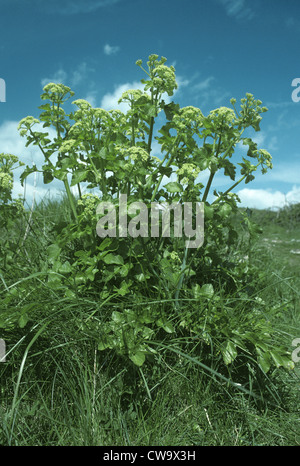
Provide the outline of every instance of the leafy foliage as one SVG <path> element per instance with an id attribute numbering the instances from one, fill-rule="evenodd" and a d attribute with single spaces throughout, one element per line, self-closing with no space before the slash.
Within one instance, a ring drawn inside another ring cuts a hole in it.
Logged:
<path id="1" fill-rule="evenodd" d="M 182 107 L 172 102 L 166 104 L 165 99 L 173 95 L 177 87 L 174 67 L 165 65 L 167 58 L 150 55 L 146 70 L 139 59 L 136 64 L 146 73 L 143 90 L 126 90 L 119 101 L 128 104 L 128 112 L 94 108 L 81 98 L 71 102 L 78 108 L 67 115 L 62 105 L 75 94 L 70 88 L 62 84 L 50 83 L 44 87 L 39 119 L 29 116 L 20 120 L 19 133 L 27 139 L 26 145 L 36 144 L 44 156 L 43 167 L 26 167 L 21 177 L 22 184 L 30 172 L 41 171 L 46 185 L 55 179 L 63 181 L 72 215 L 71 221 L 55 225 L 56 235 L 45 247 L 45 259 L 40 269 L 46 287 L 62 299 L 77 303 L 80 299 L 95 300 L 99 303 L 84 319 L 75 320 L 79 331 L 89 333 L 96 339 L 99 350 L 113 350 L 139 367 L 156 357 L 155 341 L 167 341 L 170 337 L 196 338 L 205 346 L 214 342 L 225 366 L 233 364 L 241 354 L 247 354 L 267 373 L 272 364 L 292 368 L 289 356 L 279 347 L 275 347 L 269 316 L 274 310 L 268 310 L 246 290 L 251 284 L 248 264 L 241 264 L 236 249 L 239 242 L 238 227 L 242 223 L 251 238 L 257 234 L 259 228 L 251 222 L 246 213 L 238 209 L 239 198 L 233 191 L 241 182 L 252 182 L 259 167 L 264 175 L 272 166 L 270 154 L 255 143 L 244 131 L 260 131 L 261 114 L 268 110 L 248 92 L 237 110 L 235 98 L 230 100 L 232 108 L 222 107 L 212 110 L 206 117 L 200 109 L 192 106 Z M 205 218 L 205 239 L 202 247 L 194 250 L 186 249 L 184 240 L 172 234 L 171 238 L 127 237 L 99 237 L 95 231 L 99 217 L 95 212 L 100 201 L 109 202 L 118 209 L 119 194 L 127 194 L 128 203 L 141 200 L 150 208 L 152 202 L 178 203 L 203 202 Z M 214 201 L 208 201 L 215 175 L 221 171 L 228 178 L 229 186 L 224 192 L 213 190 Z M 35 318 L 31 298 L 19 310 L 18 325 L 22 327 Z M 249 147 L 246 155 L 233 164 L 232 158 L 240 143 Z M 161 111 L 165 116 L 165 122 L 154 137 L 154 125 Z M 44 128 L 53 127 L 57 134 L 52 141 L 47 131 L 34 130 L 40 125 Z M 160 158 L 151 154 L 154 138 L 160 147 Z M 206 169 L 209 175 L 206 187 L 199 180 L 199 176 Z M 99 194 L 82 195 L 82 183 Z M 1 181 L 9 185 L 3 192 L 4 200 L 10 200 L 8 192 L 10 180 Z M 243 304 L 235 307 L 227 296 L 233 296 Z M 73 186 L 78 187 L 78 200 L 70 193 Z M 166 304 L 159 307 L 148 304 L 154 301 Z M 164 185 L 165 176 L 173 179 Z M 10 298 L 6 297 L 6 305 L 10 306 Z M 191 307 L 183 305 L 186 301 L 192 303 Z"/>

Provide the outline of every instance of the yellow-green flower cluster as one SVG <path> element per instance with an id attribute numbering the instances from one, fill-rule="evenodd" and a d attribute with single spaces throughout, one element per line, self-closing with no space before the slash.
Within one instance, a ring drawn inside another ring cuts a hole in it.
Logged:
<path id="1" fill-rule="evenodd" d="M 173 120 L 173 122 L 176 126 L 177 131 L 184 131 L 187 127 L 191 128 L 192 127 L 195 129 L 200 127 L 202 125 L 203 115 L 200 109 L 196 107 L 190 106 L 188 106 L 181 109 L 179 114 L 174 115 Z"/>
<path id="2" fill-rule="evenodd" d="M 26 135 L 27 132 L 34 124 L 39 123 L 40 123 L 40 121 L 32 116 L 27 116 L 20 121 L 17 128 L 20 133 L 21 137 L 22 136 Z"/>
<path id="3" fill-rule="evenodd" d="M 270 168 L 272 168 L 272 162 L 271 164 L 272 157 L 270 153 L 266 150 L 264 149 L 260 149 L 259 151 L 262 156 L 264 157 L 266 165 Z"/>
<path id="4" fill-rule="evenodd" d="M 184 177 L 179 181 L 183 184 L 187 184 L 191 181 L 194 181 L 197 177 L 201 171 L 200 168 L 195 165 L 191 163 L 183 163 L 183 164 L 177 171 L 177 175 L 180 177 Z"/>
<path id="5" fill-rule="evenodd" d="M 111 121 L 111 117 L 109 112 L 101 108 L 92 108 L 91 104 L 87 101 L 83 99 L 78 99 L 72 102 L 80 108 L 74 113 L 74 118 L 76 122 L 71 129 L 72 134 L 78 134 L 84 129 L 89 131 L 93 129 L 106 129 Z"/>
<path id="6" fill-rule="evenodd" d="M 0 168 L 4 165 L 11 168 L 13 165 L 13 164 L 18 162 L 19 161 L 18 157 L 12 154 L 6 153 L 1 153 L 0 156 Z M 22 164 L 23 166 L 23 163 Z"/>
<path id="7" fill-rule="evenodd" d="M 69 93 L 71 97 L 74 93 L 71 89 L 70 87 L 63 85 L 64 84 L 50 82 L 43 88 L 44 92 L 45 93 L 40 96 L 44 100 L 49 99 L 53 101 L 61 101 L 66 94 Z"/>
<path id="8" fill-rule="evenodd" d="M 90 103 L 83 99 L 78 99 L 72 102 L 72 104 L 78 105 L 79 109 L 75 111 L 74 115 L 74 119 L 78 122 L 79 126 L 84 126 L 86 122 L 87 118 L 87 117 L 90 113 L 91 108 L 92 108 Z"/>
<path id="9" fill-rule="evenodd" d="M 78 147 L 79 144 L 78 143 L 75 139 L 70 139 L 65 141 L 60 145 L 59 152 L 63 154 L 64 153 L 70 152 L 77 147 Z"/>
<path id="10" fill-rule="evenodd" d="M 43 87 L 44 92 L 51 93 L 59 93 L 68 92 L 71 90 L 70 87 L 60 84 L 51 82 L 46 85 Z"/>
<path id="11" fill-rule="evenodd" d="M 209 115 L 209 118 L 216 120 L 217 119 L 227 123 L 230 124 L 235 121 L 236 118 L 234 110 L 227 107 L 220 107 L 216 109 L 211 111 Z"/>
<path id="12" fill-rule="evenodd" d="M 84 219 L 86 219 L 92 217 L 96 215 L 96 208 L 100 201 L 99 197 L 96 195 L 88 193 L 89 194 L 83 194 L 81 198 L 81 199 L 78 200 L 78 206 L 83 206 L 84 208 L 83 214 L 82 214 Z"/>
<path id="13" fill-rule="evenodd" d="M 220 107 L 210 112 L 207 118 L 212 122 L 216 131 L 222 131 L 227 129 L 231 127 L 238 122 L 237 121 L 237 120 L 234 110 L 230 108 L 226 107 Z"/>
<path id="14" fill-rule="evenodd" d="M 143 95 L 149 98 L 149 96 L 145 93 L 138 89 L 129 89 L 123 92 L 121 97 L 118 101 L 118 103 L 120 103 L 124 101 L 128 101 L 132 103 L 136 101 L 138 99 Z"/>
<path id="15" fill-rule="evenodd" d="M 12 175 L 6 172 L 0 172 L 0 189 L 11 191 L 13 187 L 13 179 Z"/>
<path id="16" fill-rule="evenodd" d="M 130 158 L 133 162 L 140 162 L 144 163 L 148 161 L 149 157 L 149 153 L 144 149 L 140 147 L 131 147 L 126 151 Z"/>
<path id="17" fill-rule="evenodd" d="M 115 120 L 117 120 L 120 125 L 125 124 L 126 122 L 126 117 L 124 113 L 121 110 L 117 109 L 113 109 L 108 111 L 109 115 Z"/>
<path id="18" fill-rule="evenodd" d="M 172 251 L 170 254 L 170 259 L 175 262 L 180 262 L 180 258 L 177 252 L 176 251 Z"/>
<path id="19" fill-rule="evenodd" d="M 272 159 L 272 157 L 268 151 L 264 149 L 260 149 L 259 152 L 260 156 L 259 160 L 261 161 L 264 166 L 262 168 L 262 172 L 263 174 L 266 173 L 268 168 L 271 169 L 273 168 Z"/>
<path id="20" fill-rule="evenodd" d="M 162 93 L 167 92 L 169 96 L 173 96 L 174 89 L 178 88 L 175 75 L 175 70 L 173 66 L 169 67 L 165 65 L 161 64 L 154 68 L 152 81 L 155 87 Z"/>

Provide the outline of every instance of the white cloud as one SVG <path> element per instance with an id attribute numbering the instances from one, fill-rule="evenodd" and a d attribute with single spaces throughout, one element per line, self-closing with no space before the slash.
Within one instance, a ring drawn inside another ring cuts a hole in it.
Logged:
<path id="1" fill-rule="evenodd" d="M 79 84 L 83 81 L 86 80 L 88 74 L 90 70 L 86 62 L 83 62 L 78 65 L 77 69 L 76 69 L 72 72 L 71 79 L 70 84 L 71 82 L 71 87 L 75 86 Z"/>
<path id="2" fill-rule="evenodd" d="M 286 183 L 295 184 L 299 183 L 300 164 L 299 162 L 297 163 L 290 164 L 288 163 L 274 164 L 274 168 L 268 173 L 268 179 L 269 181 L 282 182 Z"/>
<path id="3" fill-rule="evenodd" d="M 106 110 L 118 109 L 124 112 L 127 112 L 129 108 L 127 103 L 122 103 L 118 104 L 118 100 L 119 100 L 124 92 L 130 89 L 139 89 L 143 91 L 144 86 L 141 82 L 133 81 L 135 82 L 122 84 L 115 87 L 114 93 L 108 93 L 104 95 L 101 101 L 100 107 Z"/>
<path id="4" fill-rule="evenodd" d="M 93 92 L 91 92 L 86 95 L 83 99 L 90 103 L 92 107 L 96 107 L 97 101 L 96 97 L 97 91 Z"/>
<path id="5" fill-rule="evenodd" d="M 280 191 L 274 191 L 262 189 L 251 189 L 245 188 L 237 192 L 237 193 L 241 200 L 241 206 L 252 208 L 263 209 L 272 209 L 281 208 L 288 204 L 296 203 L 300 203 L 300 186 L 293 186 L 291 190 L 286 193 L 286 194 Z"/>
<path id="6" fill-rule="evenodd" d="M 17 198 L 19 194 L 23 196 L 26 189 L 26 201 L 30 204 L 32 200 L 33 192 L 36 191 L 36 199 L 44 196 L 49 191 L 53 194 L 59 193 L 61 189 L 64 189 L 62 182 L 58 181 L 54 181 L 48 185 L 44 185 L 42 176 L 40 173 L 36 174 L 32 174 L 28 176 L 22 188 L 20 181 L 20 176 L 26 165 L 31 167 L 34 163 L 40 169 L 44 161 L 44 156 L 38 147 L 31 145 L 28 147 L 25 146 L 26 142 L 26 137 L 21 137 L 17 128 L 19 121 L 5 121 L 0 127 L 0 148 L 1 153 L 10 153 L 17 156 L 25 165 L 13 171 L 14 177 L 13 197 Z M 45 129 L 40 125 L 35 125 L 36 130 L 49 133 L 49 138 L 52 140 L 56 133 L 54 129 L 50 128 Z M 55 164 L 55 155 L 52 155 L 53 161 Z"/>
<path id="7" fill-rule="evenodd" d="M 43 87 L 50 82 L 59 83 L 70 86 L 72 88 L 78 85 L 83 82 L 86 84 L 88 80 L 89 74 L 95 70 L 89 67 L 87 63 L 84 61 L 79 63 L 77 67 L 72 72 L 68 73 L 63 69 L 61 68 L 50 75 L 50 77 L 44 78 L 41 81 L 42 88 Z"/>
<path id="8" fill-rule="evenodd" d="M 250 7 L 246 6 L 246 0 L 218 0 L 219 3 L 224 7 L 227 14 L 227 15 L 235 18 L 238 20 L 252 20 L 255 15 L 254 11 Z"/>
<path id="9" fill-rule="evenodd" d="M 108 56 L 116 54 L 120 49 L 120 47 L 118 46 L 112 46 L 108 44 L 105 44 L 103 50 L 106 56 L 107 54 Z"/>
<path id="10" fill-rule="evenodd" d="M 213 105 L 214 106 L 227 105 L 226 102 L 227 99 L 229 103 L 229 98 L 232 97 L 230 93 L 217 85 L 215 76 L 208 76 L 208 77 L 190 86 L 193 93 L 193 97 L 201 101 L 201 109 L 209 105 L 209 111 Z"/>
<path id="11" fill-rule="evenodd" d="M 201 81 L 193 86 L 196 91 L 200 91 L 207 90 L 210 86 L 211 82 L 215 80 L 216 79 L 212 76 L 209 77 L 205 79 L 206 80 Z"/>
<path id="12" fill-rule="evenodd" d="M 190 80 L 177 75 L 176 78 L 176 80 L 178 87 L 179 88 L 174 91 L 174 94 L 179 91 L 182 87 L 185 87 L 189 85 L 190 84 Z"/>
<path id="13" fill-rule="evenodd" d="M 55 72 L 50 76 L 52 77 L 44 78 L 41 81 L 41 83 L 42 87 L 43 87 L 49 83 L 52 82 L 65 84 L 67 78 L 67 74 L 63 69 L 59 69 L 59 70 Z"/>

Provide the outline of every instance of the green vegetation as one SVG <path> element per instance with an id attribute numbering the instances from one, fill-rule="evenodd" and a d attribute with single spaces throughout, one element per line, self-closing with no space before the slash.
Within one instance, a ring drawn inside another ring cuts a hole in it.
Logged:
<path id="1" fill-rule="evenodd" d="M 239 209 L 238 198 L 232 191 L 240 183 L 253 181 L 255 171 L 261 167 L 263 174 L 271 167 L 271 156 L 242 133 L 259 130 L 260 116 L 266 109 L 248 93 L 237 111 L 235 99 L 231 99 L 232 109 L 221 107 L 204 116 L 199 109 L 164 103 L 164 93 L 172 95 L 176 85 L 174 68 L 165 66 L 166 59 L 151 55 L 146 72 L 148 80 L 142 80 L 146 91 L 127 90 L 121 98 L 130 105 L 127 113 L 94 109 L 83 99 L 75 100 L 78 110 L 67 115 L 61 106 L 74 93 L 66 86 L 51 83 L 45 86 L 40 118 L 26 117 L 19 124 L 20 131 L 29 144 L 36 144 L 44 155 L 45 163 L 42 167 L 25 168 L 21 180 L 36 169 L 43 173 L 45 184 L 57 179 L 64 182 L 65 192 L 60 202 L 49 198 L 29 210 L 11 197 L 12 171 L 19 160 L 10 154 L 1 154 L 0 201 L 1 216 L 0 269 L 0 329 L 7 346 L 7 363 L 0 363 L 0 445 L 299 445 L 299 369 L 292 359 L 292 341 L 300 336 L 299 313 L 299 205 L 288 207 L 277 213 Z M 205 237 L 202 248 L 187 249 L 182 237 L 126 237 L 98 237 L 96 208 L 101 199 L 115 204 L 120 193 L 127 193 L 129 202 L 141 200 L 148 205 L 162 199 L 168 203 L 204 202 Z M 233 183 L 225 192 L 215 192 L 215 201 L 209 205 L 207 200 L 215 175 L 220 169 Z M 151 155 L 155 121 L 162 110 L 167 119 L 156 138 L 161 147 L 162 160 Z M 235 164 L 230 160 L 239 141 L 248 146 L 248 154 Z M 51 142 L 47 133 L 35 130 L 34 126 L 55 127 L 56 136 Z M 207 168 L 210 174 L 207 186 L 195 182 L 198 174 Z M 99 195 L 81 195 L 83 182 L 99 190 Z M 78 197 L 72 195 L 70 186 L 78 186 Z M 176 180 L 163 185 L 163 178 L 172 176 Z"/>

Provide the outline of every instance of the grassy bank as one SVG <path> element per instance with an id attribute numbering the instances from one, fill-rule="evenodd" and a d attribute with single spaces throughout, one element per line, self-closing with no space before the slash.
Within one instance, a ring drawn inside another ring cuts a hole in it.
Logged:
<path id="1" fill-rule="evenodd" d="M 281 367 L 272 367 L 266 375 L 254 364 L 249 355 L 243 354 L 231 364 L 224 365 L 217 339 L 206 345 L 195 335 L 186 336 L 179 326 L 164 339 L 153 336 L 152 340 L 158 349 L 152 360 L 139 367 L 112 350 L 98 351 L 97 332 L 101 331 L 101 311 L 91 325 L 85 322 L 99 303 L 92 293 L 72 299 L 62 295 L 44 280 L 43 270 L 44 250 L 56 233 L 57 224 L 68 221 L 70 213 L 64 203 L 48 202 L 36 209 L 31 218 L 30 231 L 18 260 L 2 280 L 2 312 L 14 304 L 13 284 L 19 282 L 18 301 L 21 296 L 35 308 L 37 324 L 24 316 L 24 321 L 5 329 L 0 335 L 7 342 L 7 362 L 0 365 L 0 445 L 146 445 L 150 446 L 185 445 L 299 445 L 300 431 L 299 362 L 291 372 Z M 261 299 L 267 310 L 280 306 L 280 313 L 275 316 L 269 315 L 276 338 L 281 346 L 292 352 L 292 340 L 300 336 L 300 224 L 296 209 L 290 208 L 278 213 L 255 211 L 251 214 L 263 231 L 255 241 L 241 241 L 241 256 L 256 274 L 251 283 L 253 300 Z M 219 292 L 218 300 L 221 308 L 236 315 L 248 312 L 240 298 Z M 199 304 L 189 300 L 182 300 L 180 312 L 187 315 L 199 312 Z M 134 298 L 125 296 L 124 300 L 128 309 L 137 304 Z M 20 230 L 23 241 L 26 225 L 14 230 L 16 240 Z M 150 303 L 152 309 L 162 307 L 166 303 L 159 301 Z M 147 295 L 142 301 L 139 295 L 141 307 L 149 305 Z M 13 256 L 7 255 L 7 264 L 13 264 Z M 34 290 L 26 285 L 33 280 L 35 284 Z"/>

